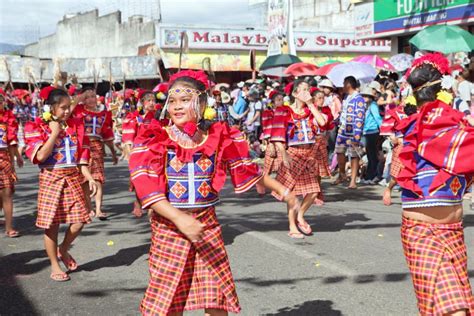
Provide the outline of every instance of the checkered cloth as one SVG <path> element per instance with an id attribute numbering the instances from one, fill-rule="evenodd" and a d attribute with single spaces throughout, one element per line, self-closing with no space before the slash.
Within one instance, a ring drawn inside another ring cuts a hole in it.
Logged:
<path id="1" fill-rule="evenodd" d="M 316 137 L 316 143 L 314 147 L 315 153 L 314 152 L 315 157 L 315 161 L 317 165 L 317 175 L 321 177 L 329 177 L 331 173 L 329 168 L 328 161 L 329 161 L 327 147 L 327 140 L 325 136 L 321 135 Z"/>
<path id="2" fill-rule="evenodd" d="M 270 143 L 266 148 L 265 152 L 264 165 L 264 173 L 266 174 L 270 174 L 276 172 L 277 172 L 281 165 L 282 161 L 281 153 L 279 151 L 273 143 Z"/>
<path id="3" fill-rule="evenodd" d="M 290 167 L 288 168 L 282 163 L 280 168 L 277 173 L 276 180 L 280 182 L 282 185 L 291 190 L 297 195 L 305 195 L 311 193 L 318 193 L 322 191 L 316 177 L 319 172 L 319 168 L 315 152 L 315 144 L 310 145 L 290 146 L 287 152 L 291 160 Z M 282 199 L 276 192 L 272 192 L 273 196 L 280 200 Z"/>
<path id="4" fill-rule="evenodd" d="M 405 255 L 411 274 L 417 298 L 420 315 L 442 315 L 463 309 L 467 310 L 470 315 L 474 310 L 474 301 L 467 271 L 467 254 L 464 239 L 462 222 L 450 224 L 431 224 L 409 219 L 404 217 L 402 221 L 401 235 Z"/>
<path id="5" fill-rule="evenodd" d="M 399 156 L 401 151 L 402 151 L 403 147 L 400 143 L 393 148 L 392 153 L 392 157 L 390 170 L 390 174 L 392 178 L 396 179 L 403 168 L 403 166 L 400 160 Z"/>
<path id="6" fill-rule="evenodd" d="M 94 180 L 99 182 L 103 184 L 105 181 L 104 157 L 105 154 L 103 142 L 98 140 L 90 140 L 90 157 L 89 168 L 92 176 Z"/>
<path id="7" fill-rule="evenodd" d="M 58 168 L 56 169 L 41 169 L 39 177 L 38 208 L 38 213 L 36 223 L 37 227 L 46 229 L 55 224 L 70 223 L 91 223 L 83 190 L 81 186 L 81 177 L 78 168 Z"/>
<path id="8" fill-rule="evenodd" d="M 17 180 L 17 177 L 11 161 L 11 158 L 9 153 L 8 150 L 0 150 L 0 189 L 9 188 L 14 189 L 14 185 Z"/>
<path id="9" fill-rule="evenodd" d="M 213 207 L 199 209 L 189 213 L 205 225 L 203 241 L 191 243 L 176 227 L 172 222 L 156 214 L 153 215 L 151 223 L 152 231 L 152 243 L 149 255 L 150 280 L 140 308 L 143 315 L 165 315 L 169 313 L 208 308 L 220 309 L 235 313 L 241 311 L 223 240 L 220 227 Z"/>

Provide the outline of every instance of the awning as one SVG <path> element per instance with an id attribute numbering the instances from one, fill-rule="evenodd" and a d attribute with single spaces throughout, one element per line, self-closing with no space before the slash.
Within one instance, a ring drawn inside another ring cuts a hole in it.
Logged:
<path id="1" fill-rule="evenodd" d="M 203 69 L 203 62 L 205 58 L 210 58 L 211 62 L 211 70 L 215 72 L 226 71 L 251 71 L 249 52 L 243 51 L 192 51 L 182 54 L 181 69 Z M 304 62 L 318 65 L 327 61 L 336 59 L 343 62 L 348 61 L 362 53 L 332 54 L 322 54 L 302 52 L 298 52 L 297 56 Z M 167 50 L 160 50 L 160 54 L 162 58 L 165 68 L 179 68 L 179 52 Z M 265 52 L 256 51 L 256 67 L 258 70 L 266 58 Z M 389 54 L 380 54 L 378 55 L 386 58 Z"/>

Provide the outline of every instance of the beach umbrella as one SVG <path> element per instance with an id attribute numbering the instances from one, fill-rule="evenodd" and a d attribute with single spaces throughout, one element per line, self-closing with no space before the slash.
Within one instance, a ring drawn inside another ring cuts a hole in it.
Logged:
<path id="1" fill-rule="evenodd" d="M 392 64 L 386 60 L 376 55 L 361 55 L 357 57 L 356 57 L 350 61 L 365 63 L 368 64 L 377 69 L 395 72 L 396 70 Z"/>
<path id="2" fill-rule="evenodd" d="M 317 69 L 315 75 L 324 76 L 325 76 L 336 66 L 343 63 L 339 62 L 333 62 L 335 63 L 327 64 Z"/>
<path id="3" fill-rule="evenodd" d="M 421 50 L 424 50 L 440 52 L 446 54 L 460 52 L 470 52 L 474 50 L 474 35 L 467 31 L 457 26 L 451 25 L 432 25 L 417 33 L 409 42 Z"/>
<path id="4" fill-rule="evenodd" d="M 372 66 L 368 64 L 359 62 L 351 62 L 353 61 L 342 64 L 339 64 L 332 68 L 332 70 L 326 75 L 333 83 L 337 87 L 342 87 L 344 79 L 349 76 L 353 76 L 362 83 L 368 83 L 376 77 L 377 73 L 376 69 Z"/>
<path id="5" fill-rule="evenodd" d="M 400 53 L 392 56 L 388 60 L 398 72 L 402 72 L 406 70 L 411 67 L 414 58 L 412 55 L 404 53 Z"/>
<path id="6" fill-rule="evenodd" d="M 312 64 L 308 63 L 301 62 L 299 63 L 295 63 L 287 67 L 285 71 L 285 74 L 290 75 L 295 77 L 306 76 L 315 76 L 317 71 L 318 67 Z"/>

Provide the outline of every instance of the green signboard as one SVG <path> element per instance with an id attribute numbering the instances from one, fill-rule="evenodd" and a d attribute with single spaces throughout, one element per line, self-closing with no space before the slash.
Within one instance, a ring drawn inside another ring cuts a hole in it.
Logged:
<path id="1" fill-rule="evenodd" d="M 473 0 L 374 0 L 374 22 L 382 21 L 395 18 L 405 17 L 422 13 L 425 13 L 442 10 L 462 5 L 469 5 Z"/>

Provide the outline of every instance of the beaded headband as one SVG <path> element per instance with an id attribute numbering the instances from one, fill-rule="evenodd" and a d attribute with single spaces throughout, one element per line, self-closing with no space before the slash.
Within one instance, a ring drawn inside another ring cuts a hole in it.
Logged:
<path id="1" fill-rule="evenodd" d="M 168 94 L 171 95 L 189 94 L 194 94 L 198 95 L 198 96 L 202 94 L 202 92 L 198 90 L 190 88 L 171 88 L 173 89 L 169 89 Z"/>

